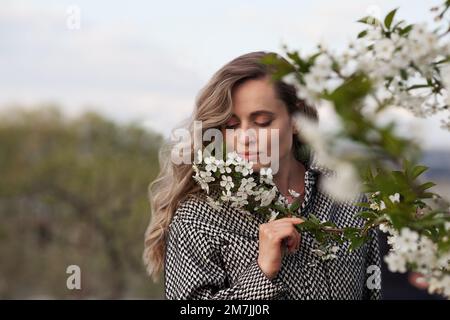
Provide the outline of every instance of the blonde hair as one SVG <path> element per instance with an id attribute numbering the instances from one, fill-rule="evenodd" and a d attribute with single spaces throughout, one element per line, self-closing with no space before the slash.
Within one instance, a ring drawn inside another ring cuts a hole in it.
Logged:
<path id="1" fill-rule="evenodd" d="M 149 197 L 152 215 L 151 220 L 145 234 L 145 246 L 143 257 L 148 273 L 155 281 L 159 280 L 159 275 L 163 268 L 165 255 L 165 248 L 168 228 L 174 213 L 181 202 L 191 195 L 196 196 L 201 190 L 192 177 L 193 173 L 192 164 L 176 164 L 170 161 L 170 155 L 175 143 L 167 141 L 160 150 L 159 155 L 160 171 L 158 177 L 149 185 Z M 267 55 L 276 55 L 288 63 L 285 59 L 274 53 L 259 51 L 242 55 L 229 62 L 219 69 L 197 95 L 193 114 L 188 121 L 187 128 L 193 138 L 194 134 L 194 121 L 202 121 L 202 131 L 212 128 L 220 128 L 232 115 L 232 91 L 235 86 L 249 79 L 257 79 L 272 75 L 275 71 L 272 66 L 262 63 L 262 59 Z M 316 110 L 308 105 L 302 100 L 298 98 L 295 87 L 280 80 L 276 80 L 274 84 L 278 97 L 285 102 L 290 114 L 298 112 L 313 120 L 318 120 Z M 310 159 L 307 146 L 294 134 L 294 149 L 297 159 L 308 166 Z M 193 156 L 194 148 L 193 143 L 190 147 Z"/>

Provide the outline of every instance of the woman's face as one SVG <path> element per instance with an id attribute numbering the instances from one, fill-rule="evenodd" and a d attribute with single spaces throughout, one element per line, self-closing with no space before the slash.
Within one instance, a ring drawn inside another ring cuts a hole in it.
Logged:
<path id="1" fill-rule="evenodd" d="M 262 167 L 274 166 L 273 161 L 282 162 L 282 159 L 286 159 L 292 151 L 294 126 L 285 103 L 277 97 L 274 86 L 270 82 L 269 77 L 248 80 L 234 88 L 232 95 L 233 107 L 232 111 L 233 115 L 223 126 L 222 129 L 228 150 L 236 150 L 241 156 L 254 163 L 253 169 L 257 171 Z M 225 134 L 227 128 L 230 135 Z M 276 166 L 275 173 L 276 173 L 278 166 Z M 266 159 L 270 159 L 268 164 Z M 275 134 L 278 130 L 278 136 Z"/>

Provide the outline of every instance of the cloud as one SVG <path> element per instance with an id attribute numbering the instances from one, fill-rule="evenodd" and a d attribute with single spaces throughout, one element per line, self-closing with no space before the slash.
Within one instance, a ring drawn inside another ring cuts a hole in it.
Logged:
<path id="1" fill-rule="evenodd" d="M 89 106 L 117 119 L 122 120 L 149 118 L 157 130 L 167 131 L 167 126 L 191 113 L 194 97 L 193 93 L 199 90 L 201 81 L 196 72 L 179 63 L 180 60 L 144 36 L 134 24 L 97 24 L 92 21 L 83 22 L 81 30 L 69 30 L 66 26 L 66 16 L 65 7 L 42 9 L 29 6 L 21 7 L 10 5 L 2 9 L 0 21 L 0 38 L 2 38 L 0 54 L 0 85 L 2 89 L 0 96 L 0 104 L 7 104 L 11 102 L 34 104 L 44 101 L 53 101 L 61 103 L 71 114 L 81 111 Z M 170 118 L 162 115 L 166 113 L 170 114 Z"/>
<path id="2" fill-rule="evenodd" d="M 377 1 L 327 2 L 280 1 L 276 4 L 266 1 L 256 3 L 243 1 L 217 2 L 205 2 L 201 5 L 183 2 L 175 3 L 157 3 L 141 2 L 131 8 L 107 2 L 96 3 L 79 0 L 82 15 L 81 30 L 71 30 L 67 28 L 67 3 L 43 1 L 39 7 L 31 2 L 11 1 L 2 4 L 0 15 L 0 84 L 0 106 L 12 102 L 23 103 L 31 105 L 46 101 L 53 101 L 61 104 L 68 113 L 75 114 L 87 108 L 93 108 L 119 121 L 139 119 L 167 135 L 177 123 L 191 114 L 197 93 L 215 71 L 227 62 L 239 55 L 250 51 L 265 50 L 281 51 L 281 44 L 288 44 L 290 49 L 310 50 L 321 40 L 326 41 L 329 47 L 339 49 L 363 27 L 354 22 L 362 16 L 373 6 L 378 6 L 383 14 L 392 8 L 401 5 L 401 14 L 405 17 L 423 20 L 423 11 L 429 6 L 418 1 Z M 430 144 L 443 144 L 436 121 L 422 122 Z"/>

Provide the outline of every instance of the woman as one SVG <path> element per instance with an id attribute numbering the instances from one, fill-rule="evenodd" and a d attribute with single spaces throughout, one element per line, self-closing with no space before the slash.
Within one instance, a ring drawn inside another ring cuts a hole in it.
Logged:
<path id="1" fill-rule="evenodd" d="M 269 221 L 247 211 L 226 207 L 215 209 L 206 201 L 199 187 L 192 178 L 193 172 L 191 164 L 176 164 L 160 159 L 163 165 L 159 177 L 152 183 L 150 193 L 153 216 L 146 234 L 144 258 L 149 273 L 155 279 L 164 266 L 166 299 L 378 299 L 380 290 L 370 279 L 371 273 L 366 271 L 379 267 L 380 261 L 376 233 L 371 233 L 371 241 L 349 254 L 346 245 L 342 245 L 335 259 L 323 261 L 314 251 L 316 245 L 312 236 L 307 233 L 299 234 L 294 227 L 303 220 L 297 218 L 285 218 Z M 279 133 L 279 170 L 274 176 L 274 181 L 280 192 L 290 201 L 296 200 L 290 196 L 289 188 L 300 194 L 301 205 L 299 212 L 304 216 L 315 214 L 319 219 L 333 221 L 340 227 L 363 226 L 363 220 L 354 216 L 360 209 L 352 202 L 338 202 L 318 189 L 320 177 L 329 174 L 327 170 L 314 165 L 306 144 L 298 138 L 297 126 L 293 120 L 295 114 L 317 121 L 316 111 L 298 98 L 294 87 L 281 81 L 271 81 L 274 69 L 260 62 L 267 52 L 253 52 L 236 58 L 218 70 L 198 96 L 192 120 L 202 121 L 203 128 L 234 129 L 277 129 Z M 249 152 L 251 143 L 256 143 L 249 135 L 230 136 L 235 144 L 242 146 L 242 156 L 253 157 Z M 256 162 L 254 169 L 258 170 L 263 166 Z M 362 195 L 355 202 L 364 201 L 366 196 Z M 170 146 L 161 152 L 172 150 Z"/>

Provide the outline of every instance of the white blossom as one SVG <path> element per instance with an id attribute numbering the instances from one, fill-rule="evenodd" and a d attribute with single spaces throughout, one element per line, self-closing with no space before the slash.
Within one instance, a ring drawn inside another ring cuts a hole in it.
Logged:
<path id="1" fill-rule="evenodd" d="M 261 168 L 260 171 L 260 182 L 262 183 L 266 183 L 270 185 L 274 184 L 273 183 L 272 179 L 273 181 L 272 169 L 270 168 Z"/>
<path id="2" fill-rule="evenodd" d="M 339 251 L 339 247 L 338 246 L 329 244 L 330 245 L 324 246 L 326 247 L 321 246 L 320 248 L 312 249 L 311 252 L 319 257 L 323 261 L 332 260 L 338 258 L 337 253 Z"/>
<path id="3" fill-rule="evenodd" d="M 396 239 L 393 246 L 396 251 L 400 252 L 404 252 L 413 251 L 417 250 L 418 245 L 419 235 L 418 233 L 407 228 L 403 228 L 400 232 L 400 234 Z"/>
<path id="4" fill-rule="evenodd" d="M 384 261 L 387 263 L 388 269 L 392 272 L 398 272 L 403 273 L 407 271 L 406 266 L 406 260 L 403 256 L 393 253 L 395 252 L 390 252 L 389 254 L 384 257 Z"/>
<path id="5" fill-rule="evenodd" d="M 391 59 L 393 53 L 394 53 L 395 49 L 395 45 L 391 39 L 387 38 L 383 38 L 383 39 L 376 41 L 374 45 L 374 50 L 377 58 L 387 60 Z"/>
<path id="6" fill-rule="evenodd" d="M 226 163 L 222 160 L 218 160 L 216 164 L 218 169 L 221 174 L 227 173 L 228 174 L 232 172 L 232 169 L 227 165 L 224 164 Z"/>
<path id="7" fill-rule="evenodd" d="M 206 157 L 204 160 L 205 165 L 206 163 L 205 170 L 208 171 L 216 172 L 217 168 L 216 161 L 215 157 L 211 156 L 210 157 Z"/>
<path id="8" fill-rule="evenodd" d="M 390 195 L 389 198 L 390 199 L 392 203 L 396 203 L 400 202 L 400 194 L 398 193 L 393 194 L 395 195 Z"/>
<path id="9" fill-rule="evenodd" d="M 213 208 L 216 210 L 220 210 L 221 209 L 221 205 L 220 202 L 219 202 L 208 196 L 207 199 L 207 201 L 211 206 Z"/>
<path id="10" fill-rule="evenodd" d="M 388 242 L 392 247 L 389 253 L 384 259 L 388 265 L 388 269 L 392 272 L 400 272 L 404 273 L 408 270 L 408 266 L 415 266 L 415 271 L 422 274 L 425 281 L 429 283 L 428 289 L 430 293 L 440 293 L 450 297 L 449 293 L 450 287 L 446 280 L 449 275 L 443 271 L 450 271 L 450 252 L 439 252 L 436 243 L 427 237 L 407 228 L 402 228 L 399 233 L 391 230 L 392 236 L 388 237 Z"/>
<path id="11" fill-rule="evenodd" d="M 272 221 L 276 219 L 279 214 L 279 212 L 275 211 L 271 209 L 270 208 L 271 215 L 269 221 Z"/>
<path id="12" fill-rule="evenodd" d="M 339 251 L 340 248 L 337 246 L 333 246 L 330 248 L 330 252 L 331 252 L 335 254 Z"/>
<path id="13" fill-rule="evenodd" d="M 280 193 L 277 200 L 276 199 L 276 204 L 280 205 L 284 207 L 288 207 L 289 206 L 289 202 L 287 198 Z"/>
<path id="14" fill-rule="evenodd" d="M 246 192 L 248 194 L 253 194 L 253 189 L 257 184 L 254 182 L 254 178 L 252 177 L 248 178 L 243 178 L 241 181 L 241 185 L 240 185 L 238 190 Z"/>
<path id="15" fill-rule="evenodd" d="M 222 180 L 220 182 L 220 186 L 226 188 L 224 189 L 229 190 L 234 187 L 234 185 L 232 177 L 230 176 L 223 175 L 221 178 Z"/>
<path id="16" fill-rule="evenodd" d="M 310 251 L 314 254 L 315 254 L 320 257 L 324 256 L 326 252 L 320 249 L 313 249 Z"/>
<path id="17" fill-rule="evenodd" d="M 236 151 L 232 151 L 232 152 L 227 153 L 227 157 L 225 162 L 227 166 L 232 165 L 237 165 L 243 161 L 243 159 L 238 155 Z"/>
<path id="18" fill-rule="evenodd" d="M 338 201 L 348 201 L 353 199 L 357 195 L 361 192 L 361 183 L 357 172 L 351 164 L 343 162 L 341 162 L 336 165 L 335 169 L 337 173 L 335 176 L 327 177 L 323 179 L 321 185 L 324 191 L 335 197 Z"/>
<path id="19" fill-rule="evenodd" d="M 215 181 L 215 180 L 214 176 L 213 178 L 211 173 L 212 172 L 199 170 L 199 168 L 195 165 L 193 165 L 193 168 L 196 174 L 193 177 L 199 184 L 203 190 L 205 190 L 209 195 L 209 183 Z"/>
<path id="20" fill-rule="evenodd" d="M 261 202 L 261 206 L 265 207 L 266 206 L 267 206 L 272 202 L 276 195 L 277 188 L 275 186 L 271 189 L 267 191 L 263 191 L 261 195 L 260 196 Z"/>
<path id="21" fill-rule="evenodd" d="M 221 199 L 222 201 L 227 202 L 233 200 L 233 197 L 230 190 L 223 190 L 222 192 Z"/>
<path id="22" fill-rule="evenodd" d="M 381 231 L 388 234 L 392 235 L 396 234 L 396 233 L 395 229 L 394 229 L 386 223 L 381 223 L 379 226 L 380 231 Z"/>
<path id="23" fill-rule="evenodd" d="M 236 172 L 241 172 L 243 176 L 246 176 L 252 173 L 253 173 L 253 168 L 252 170 L 253 162 L 249 161 L 251 162 L 243 162 L 241 163 L 235 168 Z"/>
<path id="24" fill-rule="evenodd" d="M 300 196 L 300 193 L 299 193 L 292 189 L 288 189 L 289 194 L 293 197 L 296 198 Z"/>

